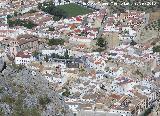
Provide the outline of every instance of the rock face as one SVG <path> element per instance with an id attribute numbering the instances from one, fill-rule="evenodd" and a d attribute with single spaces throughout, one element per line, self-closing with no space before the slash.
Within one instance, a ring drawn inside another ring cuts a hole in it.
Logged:
<path id="1" fill-rule="evenodd" d="M 2 59 L 1 57 L 0 60 L 0 73 L 3 69 L 5 64 L 3 60 Z"/>
<path id="2" fill-rule="evenodd" d="M 62 97 L 58 95 L 59 94 L 55 92 L 50 84 L 40 73 L 35 71 L 29 70 L 23 67 L 24 68 L 13 69 L 12 67 L 8 66 L 6 67 L 0 75 L 0 115 L 12 116 L 13 115 L 20 116 L 28 114 L 28 115 L 37 116 L 72 116 L 72 113 L 69 111 L 68 106 L 66 106 L 64 102 Z"/>

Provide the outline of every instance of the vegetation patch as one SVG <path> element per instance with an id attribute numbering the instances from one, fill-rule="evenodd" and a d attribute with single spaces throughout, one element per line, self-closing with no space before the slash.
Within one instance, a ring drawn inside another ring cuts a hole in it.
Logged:
<path id="1" fill-rule="evenodd" d="M 51 15 L 53 15 L 53 20 L 57 21 L 61 19 L 61 18 L 74 17 L 78 15 L 82 15 L 87 14 L 91 12 L 93 12 L 93 10 L 89 9 L 79 5 L 72 3 L 64 5 L 56 6 L 54 5 L 52 1 L 48 2 L 46 2 L 40 3 L 38 5 L 38 9 L 39 9 Z"/>
<path id="2" fill-rule="evenodd" d="M 51 55 L 52 58 L 63 59 L 71 59 L 73 58 L 69 56 L 68 50 L 66 50 L 63 56 L 53 53 Z"/>
<path id="3" fill-rule="evenodd" d="M 49 96 L 43 96 L 39 98 L 39 103 L 43 108 L 52 101 L 47 97 Z"/>
<path id="4" fill-rule="evenodd" d="M 93 10 L 87 8 L 73 3 L 69 4 L 63 5 L 58 6 L 58 8 L 63 10 L 66 11 L 67 15 L 67 17 L 74 17 L 78 15 L 82 15 L 87 14 L 93 12 Z"/>
<path id="5" fill-rule="evenodd" d="M 94 52 L 101 52 L 105 50 L 106 50 L 107 44 L 108 44 L 105 40 L 104 38 L 100 37 L 101 38 L 96 38 L 97 42 L 96 40 L 96 44 L 97 48 L 92 51 Z"/>
<path id="6" fill-rule="evenodd" d="M 3 110 L 4 109 L 0 108 L 0 116 L 4 116 L 5 115 Z"/>
<path id="7" fill-rule="evenodd" d="M 12 104 L 16 101 L 15 100 L 12 96 L 8 95 L 4 96 L 0 101 L 1 102 L 3 103 L 4 102 L 8 104 Z"/>
<path id="8" fill-rule="evenodd" d="M 106 42 L 104 38 L 97 38 L 97 40 L 96 45 L 102 48 L 106 47 Z"/>
<path id="9" fill-rule="evenodd" d="M 65 88 L 65 91 L 61 94 L 64 96 L 69 97 L 70 94 L 71 96 L 71 94 L 68 88 Z"/>
<path id="10" fill-rule="evenodd" d="M 55 28 L 53 27 L 49 27 L 48 31 L 55 31 Z"/>
<path id="11" fill-rule="evenodd" d="M 155 30 L 160 31 L 160 19 L 157 20 L 152 22 L 145 27 L 146 30 Z"/>
<path id="12" fill-rule="evenodd" d="M 0 85 L 0 93 L 3 93 L 4 87 L 1 87 Z"/>
<path id="13" fill-rule="evenodd" d="M 31 29 L 36 26 L 38 25 L 29 20 L 25 20 L 17 19 L 14 20 L 8 19 L 8 23 L 9 27 L 19 26 L 23 26 L 29 29 Z"/>
<path id="14" fill-rule="evenodd" d="M 20 71 L 26 67 L 23 65 L 18 65 L 13 63 L 11 66 L 12 67 L 18 71 Z"/>
<path id="15" fill-rule="evenodd" d="M 127 10 L 134 10 L 138 11 L 151 12 L 158 10 L 159 8 L 160 3 L 159 0 L 140 0 L 142 1 L 138 0 L 105 0 L 106 3 L 109 3 L 109 6 L 113 14 L 114 13 L 118 13 L 125 12 Z M 154 4 L 149 4 L 148 2 L 152 3 Z"/>
<path id="16" fill-rule="evenodd" d="M 54 5 L 52 1 L 48 1 L 50 2 L 46 2 L 40 3 L 38 5 L 38 9 L 43 11 L 51 15 L 53 15 L 53 19 L 56 20 L 58 20 L 62 18 L 66 18 L 67 16 L 66 12 L 64 10 L 60 9 Z"/>
<path id="17" fill-rule="evenodd" d="M 154 54 L 156 52 L 160 52 L 160 45 L 158 46 L 154 46 L 153 49 Z"/>
<path id="18" fill-rule="evenodd" d="M 48 43 L 49 46 L 56 45 L 64 45 L 64 42 L 66 42 L 62 39 L 50 39 L 49 38 Z"/>
<path id="19" fill-rule="evenodd" d="M 39 57 L 37 56 L 41 54 L 39 53 L 41 52 L 35 51 L 31 54 L 35 57 Z"/>

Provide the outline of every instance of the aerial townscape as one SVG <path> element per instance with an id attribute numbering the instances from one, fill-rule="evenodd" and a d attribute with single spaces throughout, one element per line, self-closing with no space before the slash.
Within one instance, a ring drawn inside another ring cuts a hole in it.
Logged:
<path id="1" fill-rule="evenodd" d="M 0 116 L 160 116 L 160 0 L 0 0 Z"/>

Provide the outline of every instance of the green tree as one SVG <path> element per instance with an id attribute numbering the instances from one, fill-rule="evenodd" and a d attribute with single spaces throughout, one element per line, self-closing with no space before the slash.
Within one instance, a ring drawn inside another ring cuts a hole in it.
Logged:
<path id="1" fill-rule="evenodd" d="M 155 53 L 156 52 L 160 52 L 160 45 L 156 46 L 153 47 L 153 52 Z"/>
<path id="2" fill-rule="evenodd" d="M 46 94 L 45 96 L 41 96 L 39 99 L 39 103 L 43 108 L 52 101 L 51 100 Z"/>
<path id="3" fill-rule="evenodd" d="M 40 65 L 42 65 L 42 62 L 40 62 Z"/>
<path id="4" fill-rule="evenodd" d="M 48 55 L 46 55 L 44 59 L 47 63 L 49 60 Z"/>
<path id="5" fill-rule="evenodd" d="M 52 1 L 48 1 L 50 2 L 43 2 L 42 4 L 38 4 L 38 9 L 39 9 L 50 14 L 54 16 L 53 19 L 58 20 L 62 18 L 66 18 L 67 17 L 67 13 L 63 10 L 57 7 L 56 8 Z"/>
<path id="6" fill-rule="evenodd" d="M 0 116 L 4 116 L 5 114 L 3 110 L 3 109 L 0 108 Z"/>
<path id="7" fill-rule="evenodd" d="M 56 54 L 54 53 L 52 53 L 51 56 L 52 58 L 56 58 Z"/>
<path id="8" fill-rule="evenodd" d="M 3 93 L 4 87 L 0 87 L 0 93 Z"/>
<path id="9" fill-rule="evenodd" d="M 133 46 L 137 44 L 133 39 L 130 44 L 131 45 Z"/>
<path id="10" fill-rule="evenodd" d="M 15 11 L 14 14 L 15 18 L 18 14 L 18 12 Z"/>
<path id="11" fill-rule="evenodd" d="M 38 11 L 33 9 L 28 12 L 29 13 L 34 13 Z"/>
<path id="12" fill-rule="evenodd" d="M 49 38 L 48 43 L 49 46 L 56 45 L 64 45 L 64 40 L 62 39 L 56 39 L 52 38 L 54 39 L 50 39 Z"/>
<path id="13" fill-rule="evenodd" d="M 160 19 L 158 19 L 157 22 L 158 33 L 158 37 L 160 37 Z"/>
<path id="14" fill-rule="evenodd" d="M 88 0 L 84 0 L 85 3 L 88 3 Z"/>
<path id="15" fill-rule="evenodd" d="M 12 16 L 11 15 L 7 15 L 7 19 L 12 18 Z"/>
<path id="16" fill-rule="evenodd" d="M 106 40 L 105 42 L 104 38 L 101 38 L 101 37 L 97 39 L 97 41 L 96 45 L 102 48 L 105 47 L 106 47 Z"/>
<path id="17" fill-rule="evenodd" d="M 68 50 L 66 50 L 64 54 L 65 59 L 69 59 L 69 57 Z"/>
<path id="18" fill-rule="evenodd" d="M 42 3 L 38 3 L 38 9 L 41 9 L 42 7 Z"/>
<path id="19" fill-rule="evenodd" d="M 37 57 L 39 54 L 39 52 L 35 51 L 31 54 L 35 57 Z"/>
<path id="20" fill-rule="evenodd" d="M 7 21 L 9 25 L 9 27 L 19 26 L 23 26 L 29 29 L 31 29 L 36 26 L 38 25 L 36 24 L 35 24 L 31 21 L 25 20 L 17 19 L 14 21 L 8 19 L 8 21 Z"/>
<path id="21" fill-rule="evenodd" d="M 49 27 L 49 31 L 55 31 L 55 28 L 53 27 Z"/>
<path id="22" fill-rule="evenodd" d="M 59 21 L 61 18 L 62 17 L 53 16 L 52 20 L 53 19 L 55 21 Z"/>
<path id="23" fill-rule="evenodd" d="M 62 94 L 62 95 L 67 97 L 72 94 L 70 92 L 66 87 L 65 90 Z"/>
<path id="24" fill-rule="evenodd" d="M 8 95 L 7 95 L 3 97 L 0 101 L 1 102 L 9 104 L 13 104 L 15 101 L 15 100 L 12 96 Z"/>

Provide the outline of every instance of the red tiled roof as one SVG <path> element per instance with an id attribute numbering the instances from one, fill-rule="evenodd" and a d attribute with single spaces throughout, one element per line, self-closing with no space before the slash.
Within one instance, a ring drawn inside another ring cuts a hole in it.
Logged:
<path id="1" fill-rule="evenodd" d="M 78 33 L 82 31 L 78 29 L 73 31 L 77 32 L 75 33 Z"/>
<path id="2" fill-rule="evenodd" d="M 87 45 L 84 44 L 80 44 L 77 46 L 83 48 Z"/>
<path id="3" fill-rule="evenodd" d="M 83 20 L 79 17 L 76 17 L 77 22 L 78 21 L 82 21 Z"/>
<path id="4" fill-rule="evenodd" d="M 26 58 L 30 58 L 32 56 L 27 53 L 26 55 L 25 53 L 21 51 L 22 52 L 18 52 L 16 56 L 17 57 Z"/>
<path id="5" fill-rule="evenodd" d="M 119 100 L 122 96 L 114 94 L 111 94 L 109 97 Z"/>

